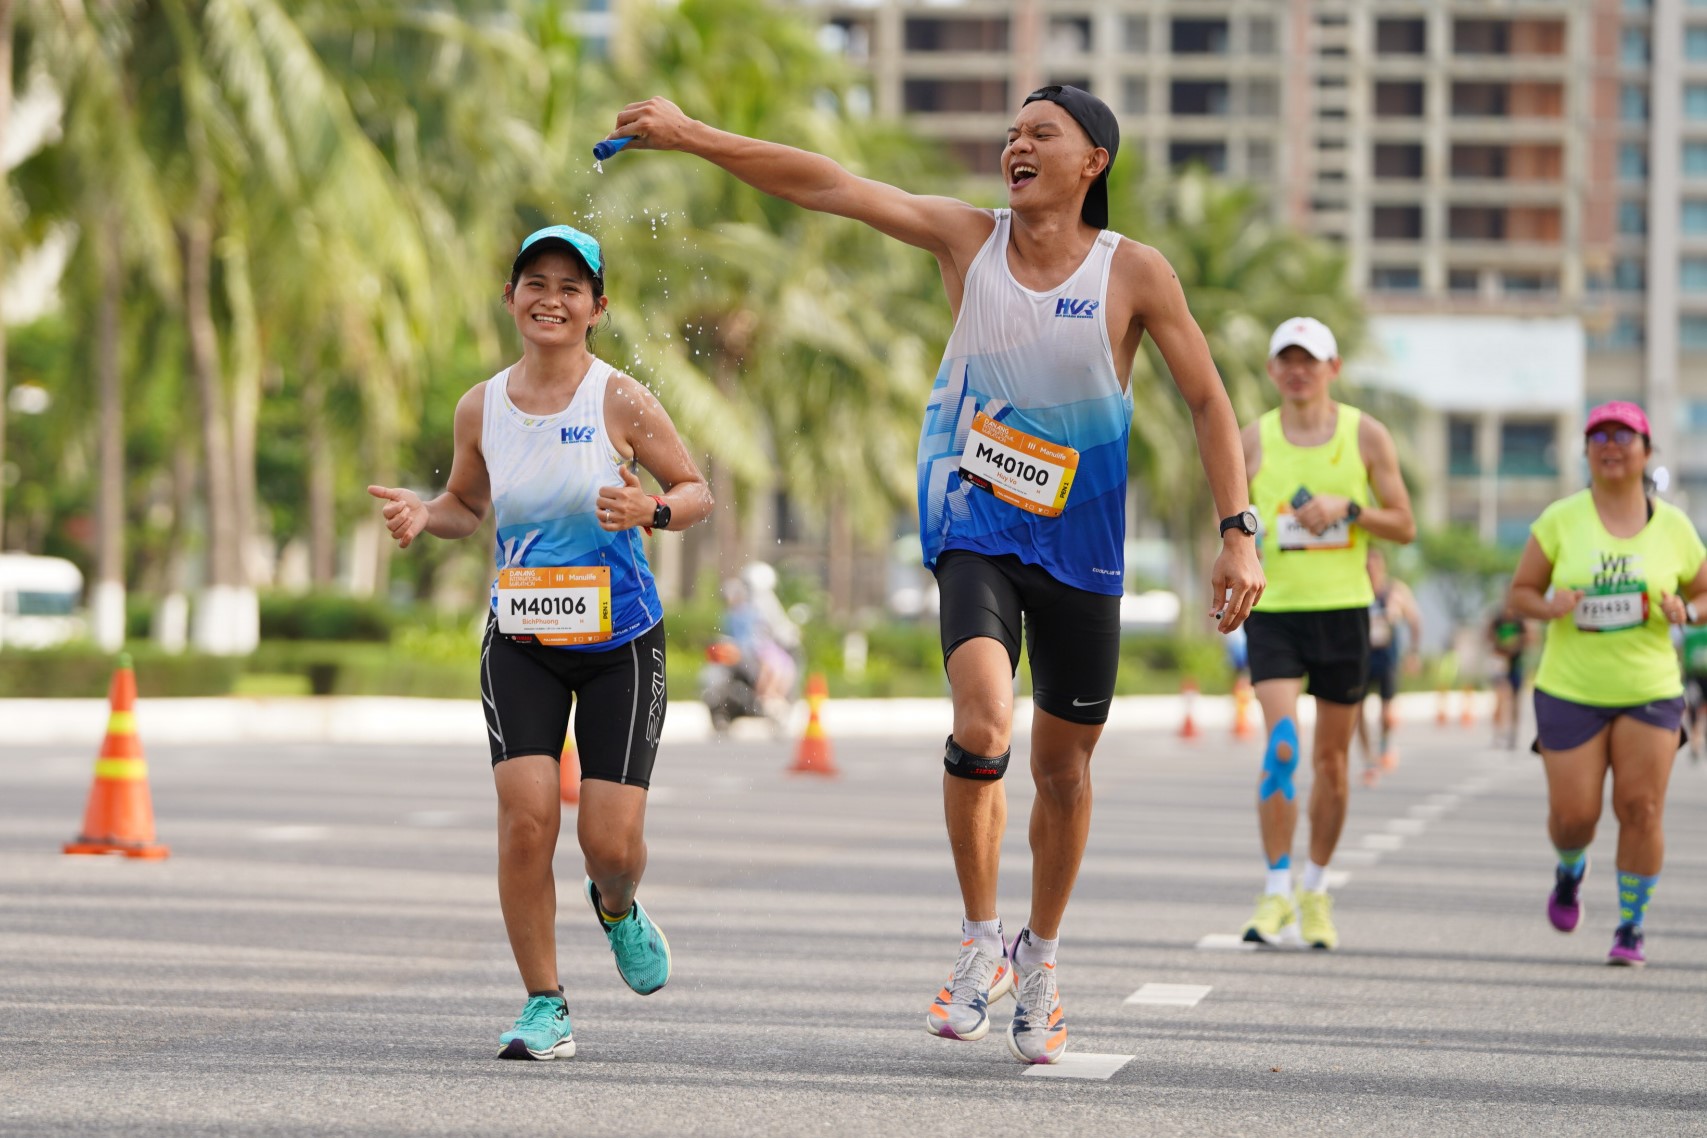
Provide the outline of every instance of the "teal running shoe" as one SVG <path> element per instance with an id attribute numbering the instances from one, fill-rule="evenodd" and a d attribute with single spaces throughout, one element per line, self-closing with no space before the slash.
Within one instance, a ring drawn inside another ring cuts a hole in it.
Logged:
<path id="1" fill-rule="evenodd" d="M 500 1036 L 500 1041 L 504 1046 L 497 1057 L 504 1059 L 548 1061 L 559 1058 L 572 1058 L 576 1052 L 571 1023 L 565 1000 L 560 996 L 530 996 L 513 1028 Z"/>
<path id="2" fill-rule="evenodd" d="M 663 988 L 670 978 L 672 961 L 669 945 L 664 933 L 650 918 L 637 900 L 633 902 L 628 914 L 614 925 L 605 923 L 597 887 L 588 877 L 584 884 L 584 893 L 609 941 L 620 974 L 627 985 L 637 994 L 649 995 Z"/>

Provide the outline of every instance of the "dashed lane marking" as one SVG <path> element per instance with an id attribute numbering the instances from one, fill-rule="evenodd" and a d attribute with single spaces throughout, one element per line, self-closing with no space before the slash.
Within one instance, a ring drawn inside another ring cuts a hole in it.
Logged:
<path id="1" fill-rule="evenodd" d="M 1427 824 L 1425 820 L 1414 818 L 1395 818 L 1388 821 L 1385 828 L 1391 834 L 1405 836 L 1419 836 L 1425 831 Z"/>
<path id="2" fill-rule="evenodd" d="M 256 840 L 266 842 L 279 842 L 283 843 L 324 841 L 330 837 L 330 828 L 323 825 L 280 825 L 259 828 L 254 834 Z"/>
<path id="3" fill-rule="evenodd" d="M 1328 890 L 1337 890 L 1349 884 L 1352 875 L 1347 871 L 1330 869 L 1325 871 L 1324 878 L 1324 887 Z"/>
<path id="4" fill-rule="evenodd" d="M 1133 1059 L 1132 1055 L 1096 1054 L 1067 1052 L 1054 1064 L 1032 1064 L 1025 1072 L 1025 1076 L 1103 1080 L 1107 1080 Z"/>
<path id="5" fill-rule="evenodd" d="M 1404 846 L 1404 836 L 1393 833 L 1365 834 L 1361 840 L 1362 847 L 1369 850 L 1391 852 L 1399 850 Z"/>
<path id="6" fill-rule="evenodd" d="M 1183 1007 L 1193 1007 L 1212 991 L 1212 986 L 1205 985 L 1155 983 L 1146 983 L 1124 1000 L 1126 1005 L 1149 1005 Z"/>
<path id="7" fill-rule="evenodd" d="M 1257 943 L 1244 941 L 1242 934 L 1218 933 L 1204 935 L 1196 944 L 1196 949 L 1207 951 L 1257 951 Z"/>
<path id="8" fill-rule="evenodd" d="M 1368 868 L 1379 864 L 1381 857 L 1380 851 L 1372 849 L 1348 849 L 1336 852 L 1334 860 L 1342 865 Z"/>

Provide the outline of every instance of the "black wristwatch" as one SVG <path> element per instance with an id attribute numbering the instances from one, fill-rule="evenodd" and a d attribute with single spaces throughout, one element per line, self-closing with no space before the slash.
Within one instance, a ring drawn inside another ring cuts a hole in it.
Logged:
<path id="1" fill-rule="evenodd" d="M 1354 501 L 1349 501 L 1345 518 L 1348 523 L 1355 523 L 1358 519 L 1362 511 L 1360 505 Z"/>
<path id="2" fill-rule="evenodd" d="M 655 497 L 656 505 L 651 524 L 651 529 L 667 529 L 671 519 L 671 507 L 661 498 Z"/>
<path id="3" fill-rule="evenodd" d="M 1236 529 L 1247 535 L 1255 536 L 1258 530 L 1258 519 L 1254 510 L 1249 507 L 1244 510 L 1221 520 L 1219 526 L 1219 534 L 1223 536 L 1231 529 Z"/>

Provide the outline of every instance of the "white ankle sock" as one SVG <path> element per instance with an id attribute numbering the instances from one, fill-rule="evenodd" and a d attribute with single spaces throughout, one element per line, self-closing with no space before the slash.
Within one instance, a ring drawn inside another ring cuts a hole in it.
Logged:
<path id="1" fill-rule="evenodd" d="M 1326 867 L 1316 864 L 1313 860 L 1307 862 L 1302 878 L 1301 887 L 1304 892 L 1325 892 L 1325 881 Z"/>
<path id="2" fill-rule="evenodd" d="M 1265 891 L 1267 894 L 1290 895 L 1292 891 L 1292 879 L 1289 866 L 1280 868 L 1272 868 L 1267 870 Z"/>
<path id="3" fill-rule="evenodd" d="M 1059 938 L 1045 940 L 1037 936 L 1028 928 L 1022 932 L 1014 950 L 1014 959 L 1016 966 L 1028 969 L 1035 969 L 1044 964 L 1055 962 Z"/>
<path id="4" fill-rule="evenodd" d="M 962 937 L 973 939 L 978 947 L 1000 957 L 1004 951 L 1000 919 L 975 922 L 962 918 Z"/>

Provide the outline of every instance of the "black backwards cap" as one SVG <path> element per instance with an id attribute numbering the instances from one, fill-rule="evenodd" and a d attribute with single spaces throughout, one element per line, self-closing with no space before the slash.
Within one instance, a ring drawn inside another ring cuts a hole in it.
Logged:
<path id="1" fill-rule="evenodd" d="M 1085 131 L 1094 146 L 1107 150 L 1110 164 L 1089 188 L 1082 209 L 1082 220 L 1100 230 L 1108 227 L 1108 176 L 1119 147 L 1119 129 L 1117 119 L 1107 104 L 1087 91 L 1073 86 L 1056 84 L 1039 88 L 1028 95 L 1022 103 L 1022 107 L 1038 100 L 1050 101 L 1064 108 Z"/>

